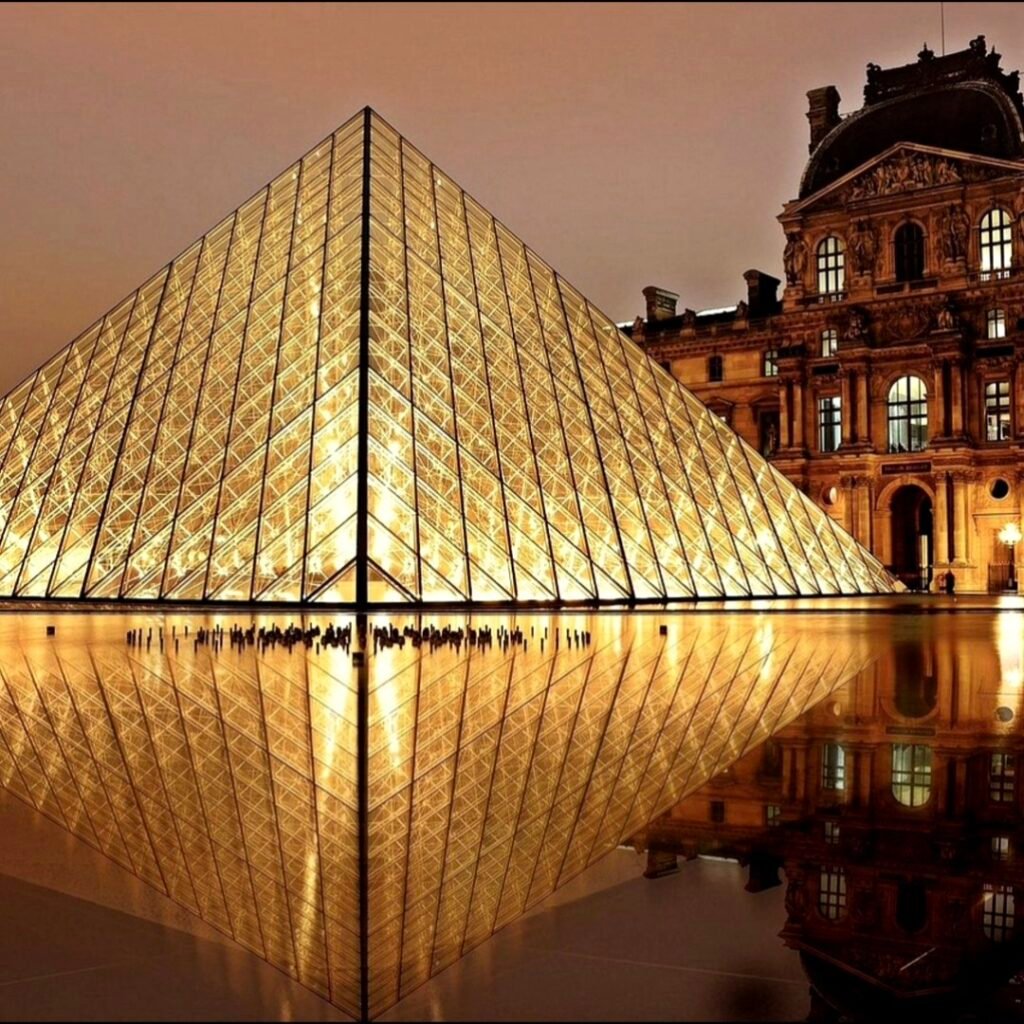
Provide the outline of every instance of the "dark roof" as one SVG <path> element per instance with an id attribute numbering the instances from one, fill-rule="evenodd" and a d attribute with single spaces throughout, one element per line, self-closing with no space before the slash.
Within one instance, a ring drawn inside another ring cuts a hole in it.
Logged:
<path id="1" fill-rule="evenodd" d="M 1000 54 L 988 49 L 981 35 L 967 49 L 939 58 L 925 48 L 916 63 L 888 69 L 868 64 L 864 108 L 842 119 L 813 150 L 800 187 L 800 199 L 814 193 L 898 142 L 911 142 L 967 153 L 1007 159 L 1024 159 L 1024 102 L 1019 89 L 1019 72 L 1004 73 L 1000 67 Z"/>

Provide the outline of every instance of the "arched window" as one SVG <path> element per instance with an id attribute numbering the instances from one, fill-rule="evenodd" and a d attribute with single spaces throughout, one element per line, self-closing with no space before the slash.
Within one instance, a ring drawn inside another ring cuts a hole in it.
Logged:
<path id="1" fill-rule="evenodd" d="M 918 807 L 923 805 L 930 799 L 932 780 L 932 752 L 929 746 L 915 744 L 893 744 L 891 758 L 891 783 L 893 796 L 900 804 L 910 807 Z"/>
<path id="2" fill-rule="evenodd" d="M 896 231 L 894 237 L 894 263 L 896 280 L 902 282 L 918 280 L 924 276 L 925 259 L 923 230 L 916 224 L 909 222 L 901 225 Z"/>
<path id="3" fill-rule="evenodd" d="M 845 254 L 842 240 L 836 236 L 828 236 L 820 242 L 817 248 L 817 276 L 818 292 L 824 295 L 838 295 L 844 291 L 845 283 Z"/>
<path id="4" fill-rule="evenodd" d="M 919 377 L 908 375 L 899 378 L 891 385 L 888 397 L 888 448 L 890 452 L 906 452 L 923 450 L 927 444 L 927 388 Z"/>
<path id="5" fill-rule="evenodd" d="M 979 227 L 980 255 L 980 269 L 983 280 L 993 277 L 1007 277 L 1012 263 L 1012 218 L 1006 210 L 999 208 L 993 208 L 982 217 Z"/>
<path id="6" fill-rule="evenodd" d="M 723 379 L 723 358 L 719 355 L 711 355 L 708 360 L 708 379 L 712 382 L 721 382 Z"/>

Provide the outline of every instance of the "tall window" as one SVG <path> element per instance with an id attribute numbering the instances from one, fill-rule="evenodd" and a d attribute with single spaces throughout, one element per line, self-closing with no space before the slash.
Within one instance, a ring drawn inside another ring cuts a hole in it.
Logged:
<path id="1" fill-rule="evenodd" d="M 835 920 L 843 916 L 846 906 L 846 881 L 843 867 L 827 867 L 821 869 L 819 881 L 819 910 L 822 916 L 830 920 Z"/>
<path id="2" fill-rule="evenodd" d="M 822 789 L 841 791 L 845 789 L 845 750 L 841 745 L 829 742 L 823 745 L 822 752 Z"/>
<path id="3" fill-rule="evenodd" d="M 894 237 L 894 263 L 896 280 L 903 282 L 918 280 L 924 276 L 924 235 L 922 229 L 916 224 L 909 222 L 900 226 L 896 231 Z"/>
<path id="4" fill-rule="evenodd" d="M 708 360 L 708 377 L 710 382 L 719 382 L 723 380 L 723 358 L 719 355 L 711 355 Z"/>
<path id="5" fill-rule="evenodd" d="M 992 800 L 998 802 L 1010 802 L 1014 800 L 1015 782 L 1015 756 L 1011 753 L 993 752 L 990 759 L 989 780 L 989 793 Z"/>
<path id="6" fill-rule="evenodd" d="M 892 748 L 891 763 L 891 782 L 893 795 L 900 804 L 911 807 L 921 806 L 927 802 L 931 794 L 932 772 L 932 752 L 930 747 L 924 745 L 894 744 Z"/>
<path id="7" fill-rule="evenodd" d="M 841 396 L 829 396 L 818 399 L 819 437 L 819 450 L 823 453 L 835 452 L 839 448 L 841 441 Z"/>
<path id="8" fill-rule="evenodd" d="M 979 227 L 980 255 L 980 268 L 982 279 L 990 279 L 994 277 L 1007 277 L 1012 263 L 1012 218 L 1008 212 L 1000 208 L 995 208 L 984 214 Z"/>
<path id="9" fill-rule="evenodd" d="M 909 375 L 897 379 L 891 386 L 888 397 L 888 451 L 893 452 L 919 451 L 927 446 L 927 388 L 919 377 Z"/>
<path id="10" fill-rule="evenodd" d="M 838 351 L 838 333 L 837 329 L 831 328 L 821 332 L 821 357 L 831 357 L 836 355 Z"/>
<path id="11" fill-rule="evenodd" d="M 845 254 L 842 240 L 835 236 L 828 236 L 820 242 L 817 248 L 817 276 L 818 292 L 824 295 L 834 296 L 842 293 L 845 286 Z"/>
<path id="12" fill-rule="evenodd" d="M 983 887 L 983 903 L 982 926 L 984 935 L 993 942 L 1004 942 L 1011 938 L 1014 930 L 1015 902 L 1013 889 L 1009 886 L 986 883 Z"/>
<path id="13" fill-rule="evenodd" d="M 1009 439 L 1011 434 L 1010 383 L 1006 380 L 988 382 L 985 387 L 986 440 L 991 441 L 1004 441 Z"/>
<path id="14" fill-rule="evenodd" d="M 765 351 L 763 357 L 763 376 L 768 377 L 778 376 L 779 371 L 778 362 L 778 348 L 770 348 Z"/>
<path id="15" fill-rule="evenodd" d="M 1005 310 L 1000 308 L 986 310 L 986 337 L 989 339 L 998 339 L 1006 337 L 1006 317 Z"/>

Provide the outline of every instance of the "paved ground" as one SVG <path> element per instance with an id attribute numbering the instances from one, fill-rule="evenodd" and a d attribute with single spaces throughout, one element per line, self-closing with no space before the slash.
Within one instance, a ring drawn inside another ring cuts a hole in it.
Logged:
<path id="1" fill-rule="evenodd" d="M 650 1019 L 799 1020 L 808 1012 L 808 992 L 796 958 L 776 937 L 784 919 L 781 888 L 755 896 L 743 892 L 744 872 L 734 864 L 706 861 L 685 865 L 679 874 L 653 882 L 640 878 L 641 859 L 622 849 L 401 1002 L 385 1020 Z M 15 799 L 0 793 L 0 1020 L 342 1020 L 338 1011 L 216 932 Z"/>

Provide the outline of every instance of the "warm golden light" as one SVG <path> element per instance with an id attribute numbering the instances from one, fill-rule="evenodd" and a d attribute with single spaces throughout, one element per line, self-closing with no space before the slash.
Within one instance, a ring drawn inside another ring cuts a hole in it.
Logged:
<path id="1" fill-rule="evenodd" d="M 0 657 L 0 784 L 211 924 L 359 1019 L 375 1016 L 531 907 L 870 663 L 874 653 L 863 631 L 869 617 L 686 614 L 660 635 L 661 615 L 512 615 L 445 621 L 446 626 L 521 629 L 523 642 L 510 645 L 370 646 L 362 669 L 342 647 L 197 644 L 194 632 L 216 618 L 53 614 L 3 617 Z M 366 935 L 366 1006 L 361 1004 L 361 935 Z M 369 627 L 425 624 L 371 617 Z M 129 628 L 151 639 L 126 645 Z M 43 623 L 56 622 L 55 636 L 43 638 Z M 235 614 L 218 618 L 227 635 Z M 365 835 L 367 860 L 360 862 L 360 835 Z"/>
<path id="2" fill-rule="evenodd" d="M 1014 522 L 1009 522 L 1002 527 L 999 533 L 999 538 L 1002 543 L 1010 546 L 1015 545 L 1021 541 L 1022 535 L 1018 525 Z"/>
<path id="3" fill-rule="evenodd" d="M 0 597 L 338 602 L 354 600 L 357 580 L 367 580 L 370 601 L 593 601 L 877 592 L 893 588 L 882 566 L 628 339 L 594 306 L 376 115 L 360 113 L 164 268 L 1 401 L 0 432 Z M 369 195 L 363 195 L 365 154 L 369 154 Z"/>

